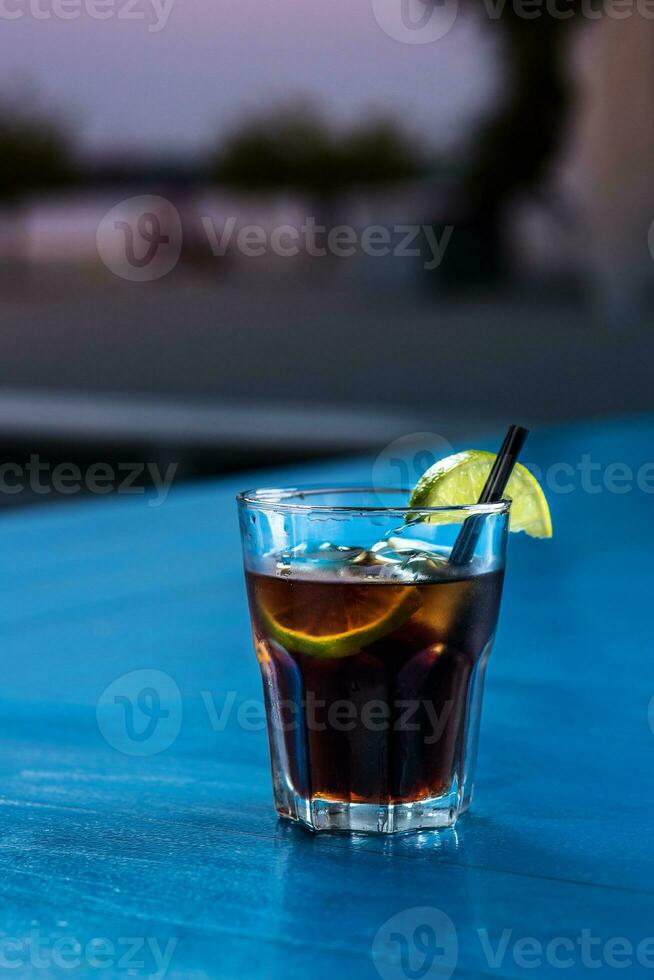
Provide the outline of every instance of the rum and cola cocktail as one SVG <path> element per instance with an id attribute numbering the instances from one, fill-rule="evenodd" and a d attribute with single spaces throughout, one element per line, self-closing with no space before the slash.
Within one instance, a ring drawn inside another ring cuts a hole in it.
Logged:
<path id="1" fill-rule="evenodd" d="M 502 589 L 509 502 L 481 506 L 411 509 L 406 491 L 386 491 L 382 504 L 374 490 L 258 490 L 239 497 L 247 585 L 254 640 L 264 684 L 276 808 L 280 814 L 316 830 L 391 832 L 452 825 L 471 800 L 484 671 L 496 627 Z M 462 568 L 450 563 L 451 550 L 465 520 L 472 517 L 478 522 L 475 549 Z"/>

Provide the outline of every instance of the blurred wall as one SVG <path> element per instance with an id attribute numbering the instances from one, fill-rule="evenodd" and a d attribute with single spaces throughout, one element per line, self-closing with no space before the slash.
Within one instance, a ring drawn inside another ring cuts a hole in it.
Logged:
<path id="1" fill-rule="evenodd" d="M 594 289 L 600 301 L 616 314 L 633 312 L 647 297 L 652 281 L 654 238 L 648 236 L 654 212 L 654 22 L 638 15 L 622 20 L 604 18 L 584 30 L 574 49 L 573 70 L 579 93 L 565 168 L 567 180 L 580 204 L 583 228 L 579 243 L 584 250 Z"/>

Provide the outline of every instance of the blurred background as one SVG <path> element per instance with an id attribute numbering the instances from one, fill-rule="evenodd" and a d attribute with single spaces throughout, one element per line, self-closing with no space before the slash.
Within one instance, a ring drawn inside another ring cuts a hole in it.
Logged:
<path id="1" fill-rule="evenodd" d="M 35 456 L 45 472 L 62 463 L 80 468 L 142 464 L 133 484 L 152 484 L 152 469 L 174 472 L 176 480 L 329 455 L 376 451 L 408 433 L 437 432 L 444 440 L 479 437 L 514 420 L 528 425 L 652 409 L 654 273 L 654 13 L 645 0 L 503 0 L 273 0 L 3 0 L 0 11 L 0 431 L 4 445 L 2 506 L 65 500 L 71 491 L 46 489 L 19 474 Z"/>

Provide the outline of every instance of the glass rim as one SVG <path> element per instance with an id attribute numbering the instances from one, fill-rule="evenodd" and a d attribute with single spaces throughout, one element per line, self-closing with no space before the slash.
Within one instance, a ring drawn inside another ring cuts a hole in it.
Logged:
<path id="1" fill-rule="evenodd" d="M 299 514 L 313 512 L 347 514 L 441 514 L 450 513 L 476 515 L 487 515 L 507 513 L 511 505 L 511 500 L 507 498 L 495 503 L 428 506 L 390 506 L 381 504 L 374 506 L 357 504 L 341 505 L 318 503 L 308 503 L 305 498 L 314 495 L 339 493 L 380 494 L 397 494 L 410 495 L 412 491 L 401 487 L 386 487 L 382 489 L 358 484 L 317 484 L 311 485 L 281 488 L 268 487 L 250 489 L 237 494 L 236 499 L 239 504 L 263 510 Z M 298 502 L 292 498 L 299 498 Z"/>

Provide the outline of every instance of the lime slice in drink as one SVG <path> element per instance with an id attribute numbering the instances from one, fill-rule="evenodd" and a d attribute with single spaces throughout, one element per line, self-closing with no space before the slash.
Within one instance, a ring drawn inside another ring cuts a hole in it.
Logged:
<path id="1" fill-rule="evenodd" d="M 294 582 L 291 587 L 293 591 L 290 605 L 289 582 L 269 578 L 259 580 L 255 587 L 255 598 L 262 625 L 267 633 L 288 651 L 332 658 L 346 657 L 356 653 L 366 646 L 388 635 L 404 624 L 421 605 L 419 590 L 411 586 L 393 586 L 375 587 L 349 584 L 338 590 L 329 585 L 322 589 L 315 583 Z"/>
<path id="2" fill-rule="evenodd" d="M 473 504 L 478 500 L 496 457 L 493 453 L 476 450 L 467 450 L 440 460 L 424 473 L 411 495 L 409 507 L 443 507 Z M 519 462 L 515 466 L 503 497 L 512 499 L 510 514 L 510 531 L 525 531 L 528 535 L 539 538 L 549 538 L 553 535 L 550 512 L 543 490 L 533 475 Z M 425 522 L 440 523 L 439 516 L 426 517 Z M 446 520 L 451 523 L 451 514 Z"/>

